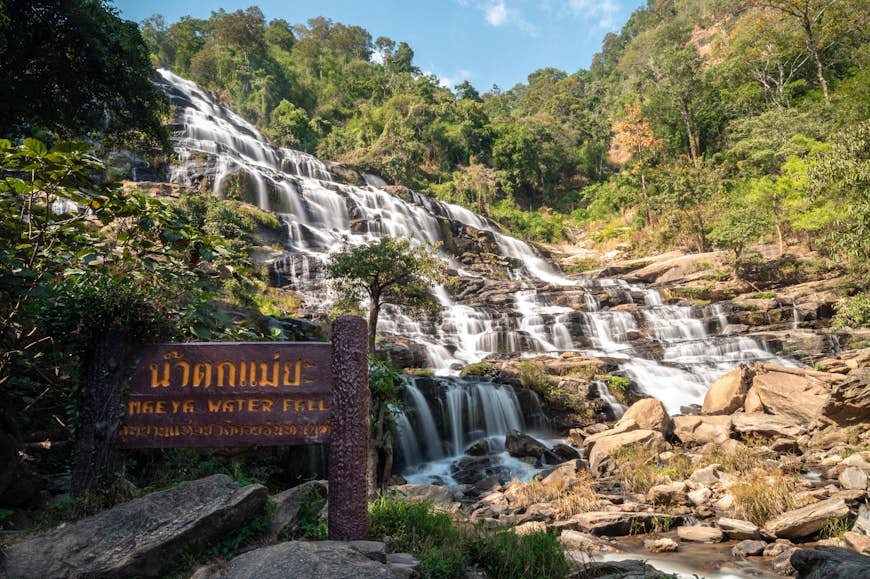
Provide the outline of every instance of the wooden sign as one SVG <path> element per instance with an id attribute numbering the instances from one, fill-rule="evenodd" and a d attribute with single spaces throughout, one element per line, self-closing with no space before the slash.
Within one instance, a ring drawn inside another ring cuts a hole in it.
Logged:
<path id="1" fill-rule="evenodd" d="M 139 364 L 133 377 L 124 410 L 125 418 L 119 432 L 119 445 L 126 448 L 211 447 L 228 447 L 325 443 L 331 440 L 332 383 L 332 345 L 328 343 L 306 343 L 270 342 L 266 343 L 189 343 L 149 346 L 142 350 Z"/>

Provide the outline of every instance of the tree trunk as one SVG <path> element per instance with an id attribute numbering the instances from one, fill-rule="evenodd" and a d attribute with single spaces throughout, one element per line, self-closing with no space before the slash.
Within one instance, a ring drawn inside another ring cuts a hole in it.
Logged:
<path id="1" fill-rule="evenodd" d="M 73 463 L 71 477 L 71 486 L 74 496 L 96 490 L 100 485 L 123 473 L 123 462 L 114 446 L 117 435 L 122 407 L 123 386 L 131 373 L 130 362 L 134 344 L 129 331 L 124 328 L 100 328 L 93 331 L 83 360 L 85 381 L 79 400 L 79 418 L 73 446 Z"/>
<path id="2" fill-rule="evenodd" d="M 370 309 L 368 319 L 368 344 L 369 356 L 375 356 L 375 341 L 380 307 L 379 298 L 379 294 L 371 297 Z"/>

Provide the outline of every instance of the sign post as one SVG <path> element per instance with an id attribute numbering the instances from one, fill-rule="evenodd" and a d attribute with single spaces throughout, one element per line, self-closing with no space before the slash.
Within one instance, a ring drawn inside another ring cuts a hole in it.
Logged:
<path id="1" fill-rule="evenodd" d="M 312 444 L 331 443 L 329 483 L 329 537 L 336 540 L 366 539 L 368 528 L 366 475 L 369 405 L 366 324 L 362 317 L 342 316 L 333 323 L 333 343 L 289 342 L 235 343 L 186 343 L 157 345 L 144 348 L 131 382 L 118 439 L 120 446 L 128 448 L 221 447 Z"/>

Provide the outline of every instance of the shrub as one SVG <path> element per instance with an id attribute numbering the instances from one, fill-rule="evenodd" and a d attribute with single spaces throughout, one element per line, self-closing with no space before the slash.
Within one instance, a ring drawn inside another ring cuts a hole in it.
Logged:
<path id="1" fill-rule="evenodd" d="M 518 535 L 508 530 L 501 530 L 494 533 L 480 531 L 477 538 L 471 545 L 472 558 L 487 572 L 488 577 L 519 578 L 548 577 L 553 578 L 567 577 L 571 567 L 558 540 L 554 534 L 547 532 L 534 533 L 526 535 Z"/>
<path id="2" fill-rule="evenodd" d="M 623 405 L 628 405 L 627 398 L 627 390 L 631 382 L 628 378 L 612 375 L 606 377 L 606 383 L 611 394 Z"/>
<path id="3" fill-rule="evenodd" d="M 519 380 L 522 385 L 537 391 L 545 392 L 551 384 L 551 377 L 546 374 L 542 364 L 538 362 L 528 361 L 519 362 L 518 368 Z"/>
<path id="4" fill-rule="evenodd" d="M 492 376 L 496 370 L 492 365 L 486 362 L 478 362 L 467 365 L 461 372 L 461 376 Z"/>
<path id="5" fill-rule="evenodd" d="M 848 298 L 841 299 L 835 304 L 836 312 L 832 326 L 835 329 L 852 328 L 856 329 L 870 326 L 870 293 L 864 292 Z"/>

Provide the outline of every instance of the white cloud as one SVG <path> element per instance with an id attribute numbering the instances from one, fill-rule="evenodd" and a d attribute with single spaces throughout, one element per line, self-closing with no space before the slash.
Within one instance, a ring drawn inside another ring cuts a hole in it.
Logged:
<path id="1" fill-rule="evenodd" d="M 616 26 L 617 22 L 616 18 L 620 10 L 620 7 L 616 0 L 567 0 L 565 9 L 575 17 L 586 20 L 597 20 L 597 26 L 604 29 L 612 29 Z"/>
<path id="2" fill-rule="evenodd" d="M 484 8 L 485 18 L 488 24 L 494 27 L 501 27 L 508 23 L 508 11 L 503 1 L 498 3 L 491 4 Z"/>

